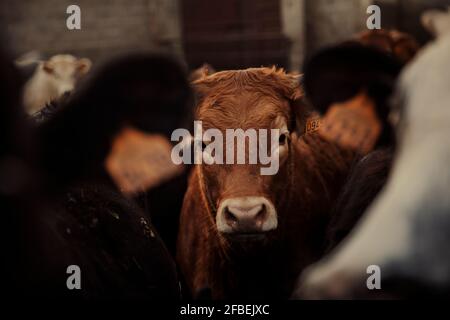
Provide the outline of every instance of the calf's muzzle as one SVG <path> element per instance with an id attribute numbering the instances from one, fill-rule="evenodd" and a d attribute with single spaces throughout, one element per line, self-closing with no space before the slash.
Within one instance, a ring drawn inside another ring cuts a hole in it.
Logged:
<path id="1" fill-rule="evenodd" d="M 277 228 L 277 213 L 271 201 L 264 197 L 238 197 L 234 198 L 229 198 L 222 201 L 217 212 L 216 221 L 217 228 L 219 232 L 227 234 L 254 234 L 263 233 Z"/>

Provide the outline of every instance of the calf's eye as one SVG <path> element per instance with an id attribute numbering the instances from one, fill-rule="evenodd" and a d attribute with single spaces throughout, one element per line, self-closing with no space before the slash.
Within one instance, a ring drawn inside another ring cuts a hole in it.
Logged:
<path id="1" fill-rule="evenodd" d="M 287 141 L 287 135 L 285 134 L 281 134 L 279 137 L 279 144 L 281 145 L 285 145 Z"/>

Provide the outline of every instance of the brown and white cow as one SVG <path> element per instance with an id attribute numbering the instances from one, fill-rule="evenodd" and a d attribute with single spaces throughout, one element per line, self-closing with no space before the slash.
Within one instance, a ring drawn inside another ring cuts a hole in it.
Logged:
<path id="1" fill-rule="evenodd" d="M 195 296 L 209 288 L 212 298 L 244 297 L 248 298 L 289 297 L 297 273 L 321 256 L 324 229 L 333 202 L 346 174 L 353 154 L 342 150 L 322 138 L 315 132 L 305 132 L 306 120 L 310 115 L 305 105 L 301 103 L 302 94 L 298 81 L 299 77 L 274 68 L 252 68 L 244 70 L 224 71 L 202 77 L 193 83 L 198 95 L 196 119 L 202 121 L 204 129 L 215 128 L 223 132 L 227 129 L 264 129 L 279 128 L 282 133 L 279 140 L 279 170 L 276 175 L 260 175 L 261 164 L 197 164 L 191 175 L 181 214 L 177 253 L 177 260 L 191 294 Z"/>

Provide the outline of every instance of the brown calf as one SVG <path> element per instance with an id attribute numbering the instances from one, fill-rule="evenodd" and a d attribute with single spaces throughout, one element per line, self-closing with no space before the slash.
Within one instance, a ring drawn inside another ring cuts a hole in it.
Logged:
<path id="1" fill-rule="evenodd" d="M 321 138 L 315 133 L 304 133 L 308 112 L 300 100 L 302 95 L 298 82 L 298 77 L 273 68 L 255 68 L 244 70 L 219 72 L 202 78 L 193 83 L 199 96 L 197 107 L 196 120 L 202 120 L 204 129 L 216 128 L 223 132 L 227 129 L 262 129 L 279 128 L 282 133 L 279 140 L 279 170 L 276 175 L 260 175 L 260 164 L 197 164 L 191 176 L 181 214 L 177 253 L 177 258 L 191 295 L 196 296 L 203 289 L 210 289 L 213 298 L 244 297 L 249 298 L 288 297 L 297 276 L 302 269 L 320 257 L 322 251 L 324 230 L 329 217 L 329 212 L 347 172 L 352 154 L 341 150 Z"/>

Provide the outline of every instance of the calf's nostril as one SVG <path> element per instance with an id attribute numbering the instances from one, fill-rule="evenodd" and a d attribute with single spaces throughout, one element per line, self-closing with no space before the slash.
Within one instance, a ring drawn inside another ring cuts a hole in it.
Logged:
<path id="1" fill-rule="evenodd" d="M 267 209 L 265 205 L 263 204 L 262 204 L 260 209 L 256 215 L 255 218 L 257 225 L 262 225 L 266 219 L 267 217 Z"/>
<path id="2" fill-rule="evenodd" d="M 256 228 L 261 228 L 267 218 L 268 212 L 267 207 L 263 204 L 258 204 L 258 205 L 251 207 L 226 206 L 223 212 L 223 216 L 225 221 L 229 226 L 234 228 L 239 226 L 243 228 L 247 227 Z"/>
<path id="3" fill-rule="evenodd" d="M 227 223 L 227 224 L 232 225 L 233 225 L 238 222 L 238 220 L 236 216 L 230 211 L 228 207 L 226 207 L 224 211 L 224 216 Z"/>

